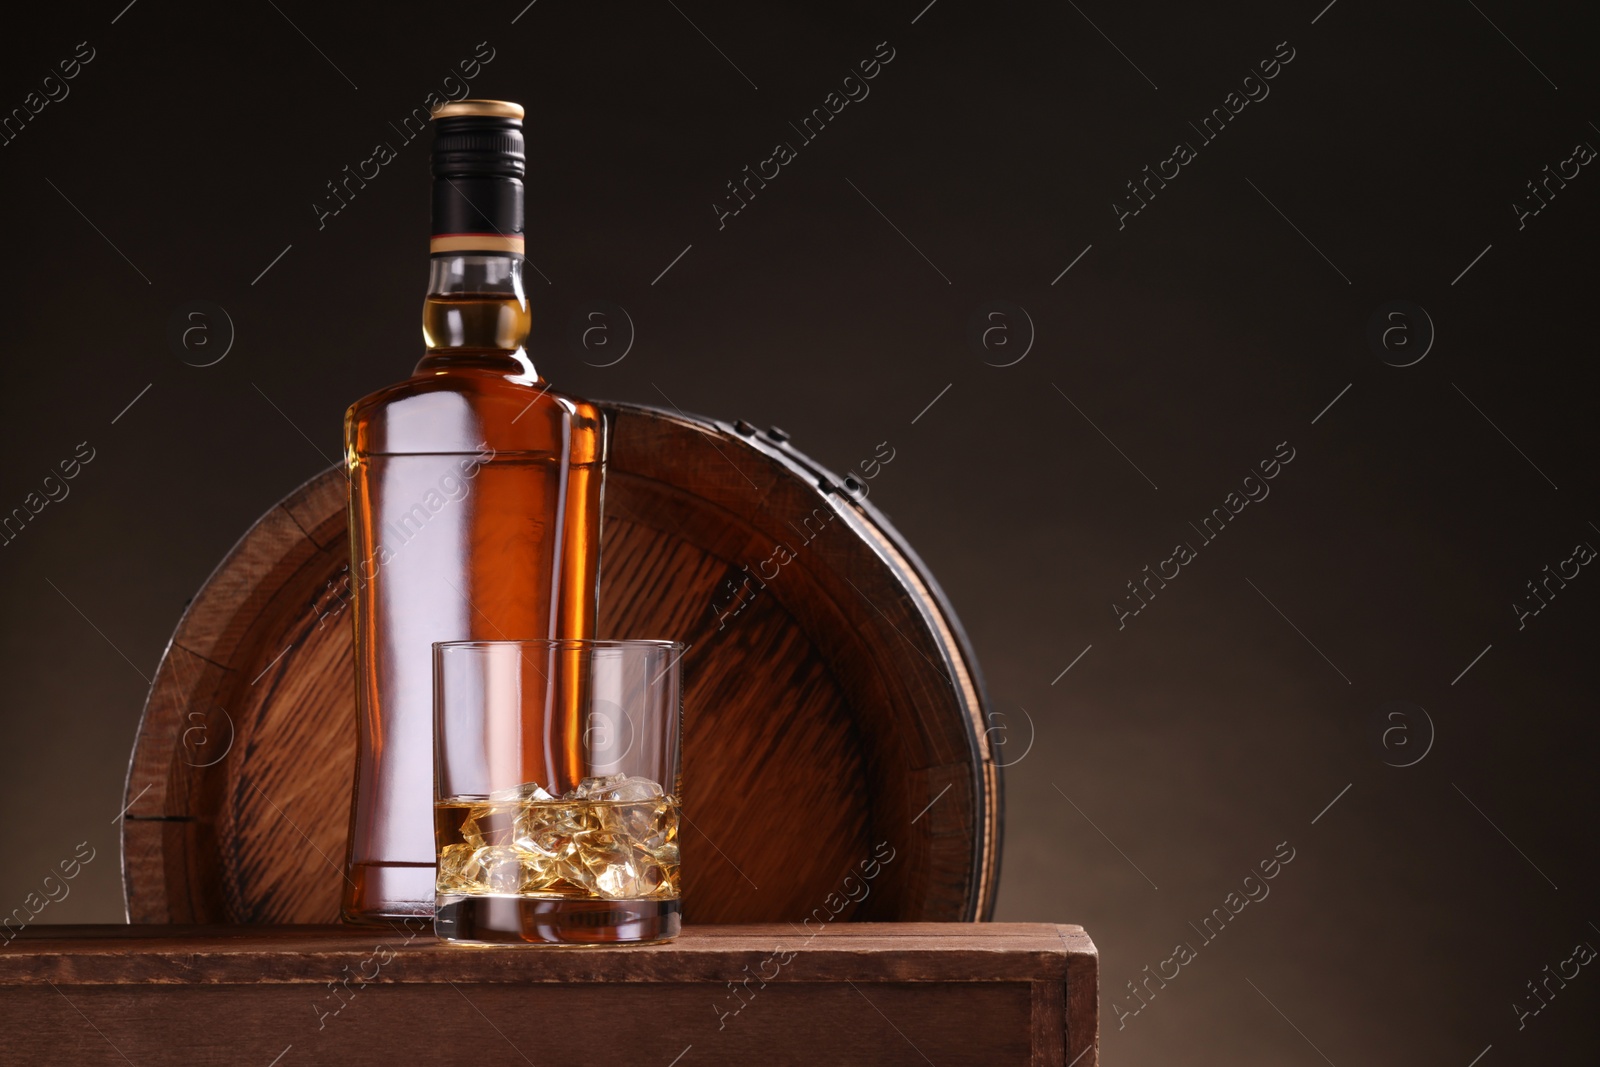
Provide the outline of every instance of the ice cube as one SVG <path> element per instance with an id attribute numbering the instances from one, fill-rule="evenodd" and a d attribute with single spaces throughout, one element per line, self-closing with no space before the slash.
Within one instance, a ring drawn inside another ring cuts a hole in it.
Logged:
<path id="1" fill-rule="evenodd" d="M 604 828 L 626 837 L 639 846 L 653 850 L 677 839 L 677 815 L 674 801 L 664 797 L 656 797 L 645 801 L 619 803 L 615 806 L 607 805 L 599 811 Z"/>
<path id="2" fill-rule="evenodd" d="M 565 877 L 593 895 L 611 899 L 628 899 L 649 894 L 640 876 L 639 851 L 626 840 L 605 830 L 595 830 L 576 835 L 574 853 L 562 864 Z"/>
<path id="3" fill-rule="evenodd" d="M 663 796 L 664 792 L 659 784 L 648 778 L 618 774 L 583 779 L 577 788 L 566 795 L 565 799 L 580 799 L 628 802 L 644 801 Z"/>
<path id="4" fill-rule="evenodd" d="M 556 858 L 570 851 L 572 835 L 586 828 L 586 809 L 559 802 L 530 803 L 519 809 L 516 815 L 512 843 L 525 851 L 552 858 Z"/>
<path id="5" fill-rule="evenodd" d="M 669 882 L 668 870 L 660 864 L 647 859 L 638 864 L 638 878 L 636 884 L 637 892 L 632 895 L 636 897 L 647 897 L 663 893 Z"/>
<path id="6" fill-rule="evenodd" d="M 676 823 L 675 819 L 670 825 L 670 835 L 665 842 L 640 849 L 638 864 L 640 875 L 641 896 L 656 896 L 672 898 L 677 896 L 680 865 L 680 856 L 676 838 Z"/>
<path id="7" fill-rule="evenodd" d="M 573 852 L 560 865 L 564 878 L 588 894 L 609 899 L 670 898 L 678 896 L 677 875 L 678 854 L 676 844 L 665 845 L 658 852 L 643 848 L 626 838 L 601 829 L 577 835 Z"/>
<path id="8" fill-rule="evenodd" d="M 522 854 L 516 849 L 506 846 L 487 846 L 475 848 L 469 845 L 450 845 L 443 850 L 439 859 L 437 888 L 439 892 L 470 894 L 517 893 L 523 879 Z"/>
<path id="9" fill-rule="evenodd" d="M 645 801 L 664 796 L 664 792 L 660 785 L 652 780 L 642 777 L 628 776 L 605 791 L 602 799 L 621 802 L 632 802 Z"/>
<path id="10" fill-rule="evenodd" d="M 555 890 L 562 877 L 557 855 L 539 852 L 518 851 L 521 866 L 519 892 L 523 894 L 538 894 Z"/>
<path id="11" fill-rule="evenodd" d="M 602 794 L 626 779 L 626 775 L 619 774 L 610 776 L 588 777 L 581 780 L 577 787 L 563 795 L 562 799 L 602 799 Z"/>
<path id="12" fill-rule="evenodd" d="M 438 859 L 436 888 L 439 893 L 463 893 L 471 891 L 471 881 L 463 874 L 462 869 L 475 850 L 473 846 L 461 844 L 452 844 L 444 847 Z"/>
<path id="13" fill-rule="evenodd" d="M 458 832 L 465 843 L 473 848 L 510 844 L 510 813 L 504 804 L 480 804 L 471 807 Z"/>
<path id="14" fill-rule="evenodd" d="M 488 796 L 488 800 L 496 802 L 517 801 L 541 801 L 554 799 L 552 795 L 536 782 L 525 782 L 516 786 L 491 792 Z"/>

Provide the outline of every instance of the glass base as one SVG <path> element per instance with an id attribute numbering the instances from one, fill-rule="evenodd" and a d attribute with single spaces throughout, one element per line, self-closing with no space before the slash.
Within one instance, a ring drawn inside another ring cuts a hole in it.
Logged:
<path id="1" fill-rule="evenodd" d="M 638 944 L 666 941 L 678 935 L 681 927 L 681 900 L 614 900 L 583 898 L 539 898 L 509 895 L 438 895 L 434 923 L 435 935 L 449 941 L 486 944 L 552 944 L 575 945 Z"/>

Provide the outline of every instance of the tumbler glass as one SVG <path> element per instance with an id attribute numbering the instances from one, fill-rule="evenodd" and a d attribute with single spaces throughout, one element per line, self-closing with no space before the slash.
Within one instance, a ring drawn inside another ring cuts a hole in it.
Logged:
<path id="1" fill-rule="evenodd" d="M 435 931 L 443 939 L 462 942 L 580 944 L 663 941 L 679 933 L 681 918 L 678 836 L 682 644 L 664 640 L 457 641 L 434 644 L 436 897 Z"/>

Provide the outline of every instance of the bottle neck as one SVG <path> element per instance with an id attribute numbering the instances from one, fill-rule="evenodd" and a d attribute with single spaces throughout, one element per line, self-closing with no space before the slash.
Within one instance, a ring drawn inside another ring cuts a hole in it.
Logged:
<path id="1" fill-rule="evenodd" d="M 531 315 L 522 280 L 523 257 L 511 254 L 465 253 L 431 256 L 428 289 L 424 307 L 423 330 L 427 353 L 423 366 L 476 364 L 505 369 L 537 380 L 537 374 L 524 350 L 531 327 Z"/>

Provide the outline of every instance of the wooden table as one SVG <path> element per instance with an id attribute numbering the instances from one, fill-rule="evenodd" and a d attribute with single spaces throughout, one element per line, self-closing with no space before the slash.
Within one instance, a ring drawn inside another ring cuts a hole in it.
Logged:
<path id="1" fill-rule="evenodd" d="M 1095 1066 L 1098 1056 L 1098 961 L 1095 946 L 1080 927 L 1039 924 L 838 924 L 807 929 L 787 924 L 689 927 L 671 944 L 626 948 L 471 947 L 440 943 L 428 928 L 92 926 L 33 927 L 0 946 L 0 1064 L 151 1065 L 439 1064 L 689 1067 L 710 1064 L 1006 1064 Z"/>

